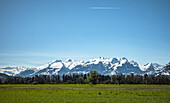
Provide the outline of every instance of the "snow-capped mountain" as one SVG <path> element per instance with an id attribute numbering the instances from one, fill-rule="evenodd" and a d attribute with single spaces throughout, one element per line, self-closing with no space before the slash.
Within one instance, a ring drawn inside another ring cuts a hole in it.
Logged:
<path id="1" fill-rule="evenodd" d="M 107 58 L 101 57 L 99 58 L 91 59 L 87 61 L 76 61 L 69 59 L 65 61 L 59 60 L 55 60 L 50 63 L 44 65 L 36 68 L 17 67 L 12 67 L 0 68 L 0 73 L 3 73 L 12 76 L 16 76 L 29 77 L 37 75 L 54 75 L 73 74 L 75 73 L 80 74 L 86 74 L 90 72 L 91 71 L 98 71 L 99 74 L 106 75 L 114 75 L 120 73 L 127 75 L 131 73 L 134 73 L 135 75 L 139 74 L 141 75 L 146 74 L 146 73 L 150 75 L 151 74 L 157 75 L 160 74 L 169 75 L 168 71 L 167 73 L 165 67 L 156 63 L 149 63 L 145 65 L 141 66 L 141 65 L 134 61 L 131 61 L 125 58 Z"/>
<path id="2" fill-rule="evenodd" d="M 31 69 L 26 67 L 20 66 L 22 67 L 8 67 L 0 68 L 0 73 L 2 73 L 6 74 L 10 76 L 14 76 L 21 73 L 22 72 L 27 71 L 25 70 Z"/>

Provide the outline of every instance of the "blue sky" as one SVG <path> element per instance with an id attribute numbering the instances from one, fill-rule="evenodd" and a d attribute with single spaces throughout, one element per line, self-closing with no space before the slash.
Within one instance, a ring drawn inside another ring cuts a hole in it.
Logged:
<path id="1" fill-rule="evenodd" d="M 105 57 L 109 58 L 114 57 L 125 57 L 131 60 L 137 61 L 140 64 L 145 64 L 149 62 L 155 62 L 164 65 L 170 62 L 170 0 L 0 0 L 0 66 L 9 65 L 38 66 L 56 59 L 66 60 L 68 58 L 79 60 L 87 60 L 91 58 L 101 57 Z"/>

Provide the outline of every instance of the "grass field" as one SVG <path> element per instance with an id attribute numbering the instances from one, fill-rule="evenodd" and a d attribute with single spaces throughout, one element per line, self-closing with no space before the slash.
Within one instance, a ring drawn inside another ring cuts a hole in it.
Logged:
<path id="1" fill-rule="evenodd" d="M 98 103 L 170 103 L 170 85 L 114 85 L 108 84 L 110 85 L 104 84 L 93 85 L 83 84 L 57 84 L 51 85 L 53 84 L 35 85 L 23 85 L 19 84 L 21 85 L 0 85 L 0 103 L 87 103 L 91 102 L 93 103 L 97 102 Z"/>

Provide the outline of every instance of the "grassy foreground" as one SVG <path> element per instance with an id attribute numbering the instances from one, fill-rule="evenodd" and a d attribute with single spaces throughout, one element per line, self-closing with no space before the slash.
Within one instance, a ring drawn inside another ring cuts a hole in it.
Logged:
<path id="1" fill-rule="evenodd" d="M 53 84 L 31 85 L 24 85 L 18 84 L 20 85 L 0 85 L 0 103 L 88 103 L 90 102 L 95 103 L 93 102 L 102 103 L 136 103 L 134 102 L 141 103 L 170 103 L 170 85 L 119 85 L 114 85 L 100 84 L 96 85 L 80 84 L 57 84 L 51 85 Z"/>

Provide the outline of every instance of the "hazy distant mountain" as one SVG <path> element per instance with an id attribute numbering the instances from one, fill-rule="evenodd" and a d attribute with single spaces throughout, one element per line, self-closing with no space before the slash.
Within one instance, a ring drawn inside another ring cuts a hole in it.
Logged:
<path id="1" fill-rule="evenodd" d="M 73 74 L 75 73 L 80 74 L 86 74 L 90 72 L 91 71 L 98 71 L 99 74 L 108 75 L 114 75 L 117 73 L 122 73 L 126 75 L 131 73 L 138 74 L 142 75 L 147 73 L 148 75 L 152 74 L 156 75 L 160 74 L 169 75 L 168 71 L 167 73 L 165 67 L 156 63 L 149 63 L 143 66 L 133 61 L 129 61 L 128 59 L 124 58 L 109 58 L 99 57 L 101 58 L 91 59 L 87 61 L 76 61 L 69 59 L 65 61 L 59 60 L 55 60 L 50 63 L 44 65 L 36 68 L 17 67 L 12 67 L 0 68 L 0 73 L 2 73 L 6 74 L 10 76 L 17 76 L 28 77 L 36 75 L 54 75 Z"/>

